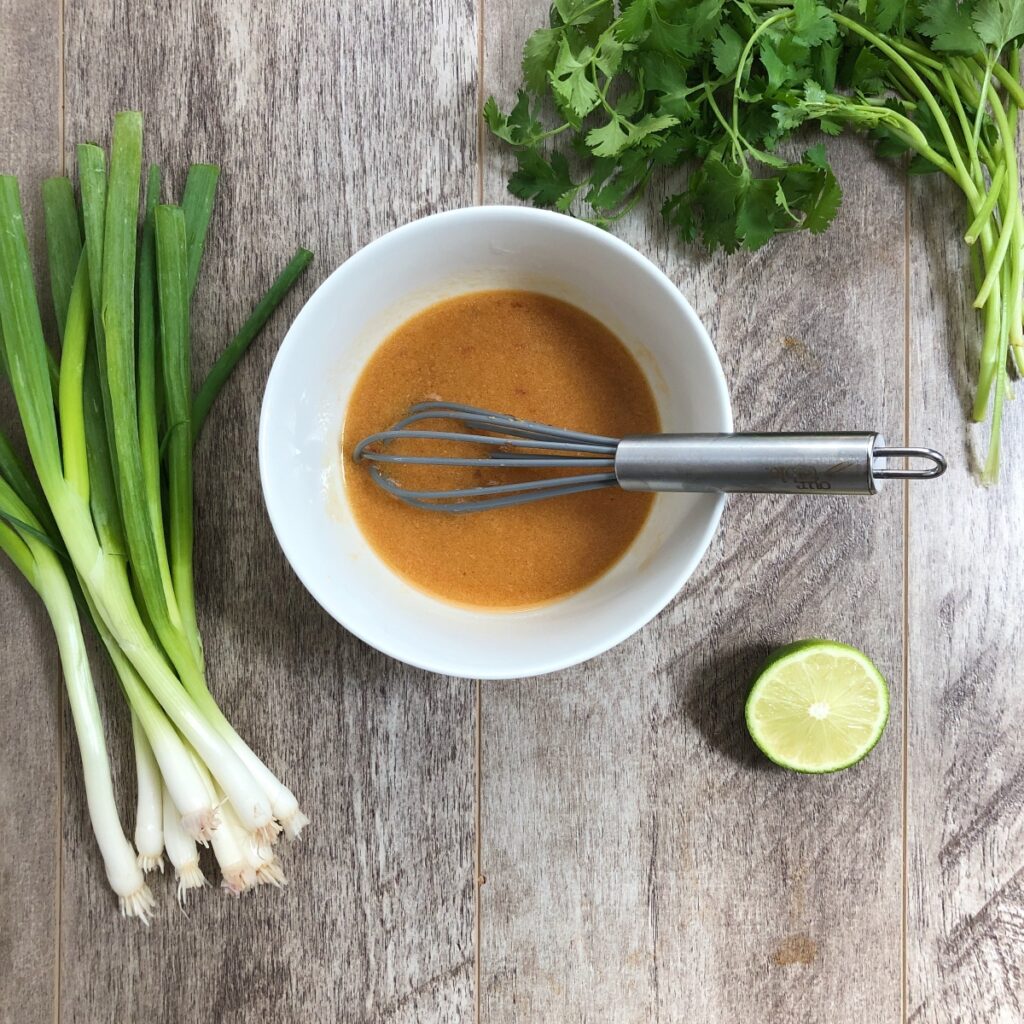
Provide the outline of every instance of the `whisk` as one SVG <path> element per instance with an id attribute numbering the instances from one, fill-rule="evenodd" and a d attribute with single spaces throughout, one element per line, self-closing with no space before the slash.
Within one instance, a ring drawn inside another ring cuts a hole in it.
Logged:
<path id="1" fill-rule="evenodd" d="M 882 479 L 933 479 L 946 470 L 944 455 L 927 447 L 887 447 L 877 433 L 812 433 L 658 434 L 617 439 L 542 424 L 462 404 L 432 401 L 415 404 L 405 417 L 386 430 L 366 437 L 354 447 L 353 459 L 370 462 L 373 479 L 385 491 L 411 506 L 451 513 L 485 511 L 615 486 L 634 491 L 836 494 L 875 494 Z M 385 472 L 388 465 L 489 468 L 523 470 L 523 480 L 470 487 L 423 489 L 406 487 Z M 459 456 L 443 454 L 409 455 L 388 451 L 390 443 L 407 439 L 436 442 L 448 449 L 453 443 L 486 447 L 489 452 Z M 456 422 L 461 430 L 427 429 L 422 425 L 439 420 Z M 536 477 L 537 471 L 570 470 L 564 475 Z M 895 460 L 914 460 L 919 465 L 894 465 Z"/>

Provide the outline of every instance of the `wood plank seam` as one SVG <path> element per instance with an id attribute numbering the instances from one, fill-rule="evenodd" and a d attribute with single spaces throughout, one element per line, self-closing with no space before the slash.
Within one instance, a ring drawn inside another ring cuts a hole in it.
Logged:
<path id="1" fill-rule="evenodd" d="M 57 777 L 57 820 L 55 832 L 57 876 L 56 895 L 56 924 L 54 936 L 54 1024 L 60 1024 L 62 1014 L 61 997 L 62 945 L 62 923 L 64 888 L 63 841 L 64 787 L 63 766 L 67 758 L 67 739 L 63 713 L 57 713 L 58 737 L 56 755 L 58 760 Z M 61 174 L 67 174 L 67 164 L 65 150 L 65 112 L 66 108 L 64 35 L 65 0 L 58 0 L 57 26 L 58 30 L 57 49 L 58 73 L 57 93 L 59 106 L 58 115 L 58 161 Z M 62 685 L 58 666 L 58 695 L 61 695 Z"/>
<path id="2" fill-rule="evenodd" d="M 908 949 L 909 903 L 909 869 L 908 836 L 909 758 L 910 658 L 909 642 L 910 602 L 910 566 L 909 561 L 910 497 L 909 482 L 903 482 L 902 614 L 902 684 L 901 833 L 902 883 L 900 921 L 901 925 L 900 1002 L 899 1020 L 906 1022 L 909 1010 Z M 910 428 L 911 306 L 910 255 L 910 209 L 911 205 L 909 165 L 904 166 L 904 402 L 904 445 L 910 445 Z"/>
<path id="3" fill-rule="evenodd" d="M 482 772 L 483 762 L 482 739 L 482 682 L 478 679 L 475 684 L 475 746 L 474 759 L 475 763 L 474 784 L 474 983 L 474 1023 L 480 1024 L 481 1016 L 481 989 L 482 887 L 486 879 L 482 867 Z"/>
<path id="4" fill-rule="evenodd" d="M 474 814 L 474 962 L 473 975 L 474 981 L 473 1002 L 474 1024 L 480 1024 L 481 1016 L 482 887 L 484 880 L 482 861 L 482 778 L 483 762 L 482 737 L 483 684 L 477 679 L 475 685 Z M 476 198 L 477 205 L 484 205 L 485 150 L 485 134 L 483 114 L 485 83 L 484 77 L 485 59 L 485 20 L 484 0 L 477 0 L 477 55 L 476 132 L 477 153 Z"/>

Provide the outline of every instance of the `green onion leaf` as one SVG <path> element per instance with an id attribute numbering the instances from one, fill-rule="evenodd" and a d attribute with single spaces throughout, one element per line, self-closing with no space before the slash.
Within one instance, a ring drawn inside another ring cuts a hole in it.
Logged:
<path id="1" fill-rule="evenodd" d="M 286 295 L 312 260 L 314 254 L 303 248 L 299 248 L 251 313 L 241 328 L 214 364 L 192 402 L 192 434 L 194 439 L 198 437 L 210 409 L 235 367 Z"/>

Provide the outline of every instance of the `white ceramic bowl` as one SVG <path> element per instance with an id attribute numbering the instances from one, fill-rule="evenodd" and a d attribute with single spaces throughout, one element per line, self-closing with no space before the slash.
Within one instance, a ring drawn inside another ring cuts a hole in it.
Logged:
<path id="1" fill-rule="evenodd" d="M 296 317 L 276 357 L 265 391 L 259 433 L 259 461 L 264 495 L 273 528 L 292 567 L 313 596 L 339 623 L 374 647 L 409 664 L 440 673 L 473 678 L 511 678 L 543 674 L 590 659 L 624 640 L 660 612 L 689 578 L 709 544 L 725 503 L 722 495 L 659 495 L 646 525 L 629 551 L 606 575 L 579 593 L 535 609 L 506 612 L 468 610 L 433 598 L 403 581 L 368 547 L 346 504 L 339 460 L 339 440 L 349 395 L 368 358 L 397 325 L 424 306 L 457 293 L 493 287 L 523 288 L 544 292 L 578 305 L 608 325 L 635 354 L 649 377 L 666 431 L 731 431 L 731 414 L 724 374 L 704 327 L 672 282 L 646 258 L 612 235 L 569 217 L 525 207 L 475 207 L 431 216 L 399 228 L 363 248 L 327 278 Z"/>

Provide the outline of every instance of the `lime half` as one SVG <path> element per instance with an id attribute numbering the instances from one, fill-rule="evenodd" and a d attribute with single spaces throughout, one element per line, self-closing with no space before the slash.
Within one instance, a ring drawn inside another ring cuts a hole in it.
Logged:
<path id="1" fill-rule="evenodd" d="M 885 680 L 867 656 L 852 646 L 815 638 L 788 645 L 773 654 L 752 687 L 746 703 L 746 723 L 752 739 L 770 760 L 786 768 L 805 773 L 824 773 L 842 770 L 862 760 L 878 742 L 888 720 L 889 696 Z"/>

